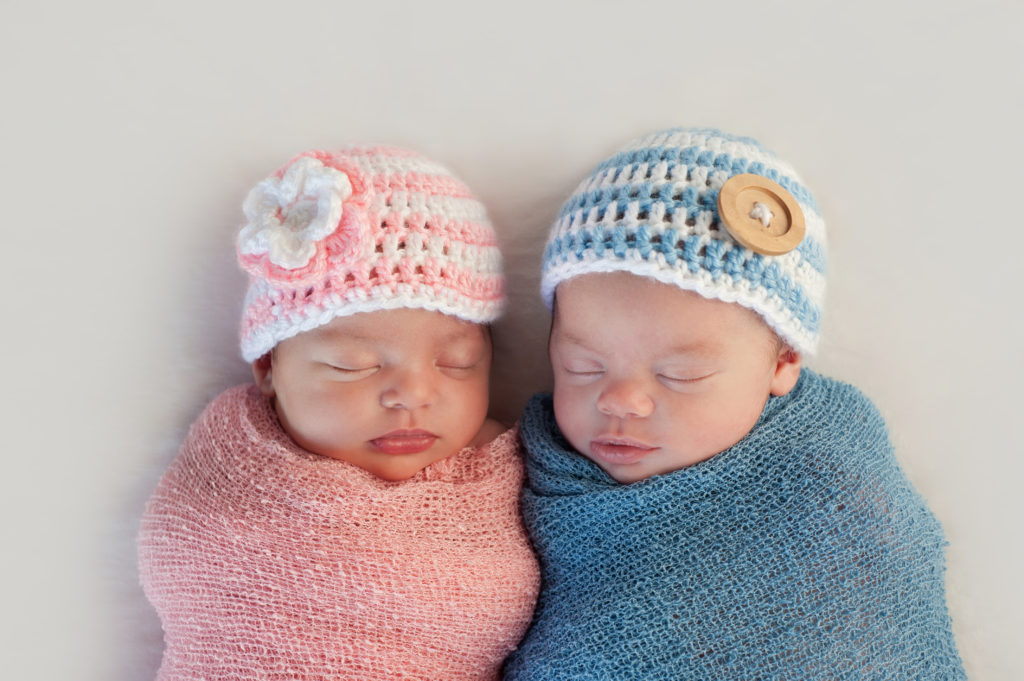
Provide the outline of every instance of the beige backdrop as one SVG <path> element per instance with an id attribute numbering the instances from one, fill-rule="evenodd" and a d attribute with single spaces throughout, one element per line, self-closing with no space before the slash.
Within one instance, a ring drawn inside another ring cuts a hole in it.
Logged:
<path id="1" fill-rule="evenodd" d="M 137 586 L 133 539 L 144 502 L 191 420 L 214 394 L 249 376 L 236 351 L 235 329 L 243 282 L 234 265 L 232 240 L 246 190 L 292 154 L 311 147 L 373 141 L 411 146 L 450 165 L 487 201 L 504 242 L 514 309 L 499 329 L 496 414 L 513 419 L 527 395 L 548 382 L 543 349 L 547 318 L 535 294 L 541 240 L 562 199 L 600 158 L 635 135 L 671 125 L 710 125 L 756 137 L 794 164 L 819 199 L 830 230 L 832 269 L 823 349 L 813 367 L 860 385 L 887 415 L 902 462 L 947 529 L 949 600 L 963 657 L 972 680 L 1023 678 L 1020 501 L 1022 358 L 1021 288 L 1024 72 L 1019 47 L 1024 7 L 1014 0 L 817 2 L 462 2 L 286 2 L 0 1 L 0 183 L 3 199 L 3 472 L 1 476 L 0 666 L 8 679 L 144 680 L 152 677 L 160 656 L 160 627 Z"/>

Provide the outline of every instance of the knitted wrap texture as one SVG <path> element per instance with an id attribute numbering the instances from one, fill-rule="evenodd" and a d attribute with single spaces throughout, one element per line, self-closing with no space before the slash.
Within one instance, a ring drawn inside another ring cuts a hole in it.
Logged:
<path id="1" fill-rule="evenodd" d="M 770 398 L 756 426 L 746 438 L 721 454 L 690 467 L 627 485 L 619 484 L 568 445 L 557 429 L 549 396 L 535 396 L 527 406 L 520 429 L 527 451 L 527 483 L 523 495 L 523 514 L 542 565 L 542 591 L 531 629 L 506 666 L 506 678 L 514 681 L 572 679 L 617 680 L 894 679 L 965 679 L 945 603 L 943 530 L 895 461 L 884 423 L 873 405 L 853 387 L 806 371 L 788 396 Z"/>
<path id="2" fill-rule="evenodd" d="M 494 321 L 504 308 L 504 281 L 497 237 L 484 208 L 465 185 L 440 164 L 407 150 L 389 147 L 354 147 L 335 151 L 308 151 L 294 158 L 252 190 L 243 205 L 248 222 L 240 231 L 237 242 L 239 263 L 251 276 L 241 324 L 241 351 L 246 362 L 256 360 L 286 338 L 319 327 L 340 316 L 385 309 L 419 308 L 437 311 L 479 324 Z"/>
<path id="3" fill-rule="evenodd" d="M 734 136 L 711 129 L 675 128 L 641 137 L 601 163 L 564 204 L 548 236 L 542 263 L 541 295 L 550 309 L 558 283 L 587 273 L 625 271 L 675 285 L 710 298 L 738 303 L 759 313 L 784 340 L 801 353 L 814 354 L 819 339 L 827 269 L 826 228 L 815 200 L 792 168 L 751 138 Z M 717 203 L 720 188 L 730 177 L 747 173 L 761 175 L 779 184 L 793 196 L 804 214 L 807 235 L 793 251 L 775 256 L 758 254 L 735 241 L 720 224 Z"/>
<path id="4" fill-rule="evenodd" d="M 194 424 L 180 454 L 163 477 L 145 512 L 139 539 L 140 572 L 144 590 L 161 617 L 166 647 L 158 677 L 161 681 L 249 679 L 269 680 L 496 679 L 503 659 L 513 649 L 528 625 L 539 583 L 538 569 L 519 516 L 518 497 L 523 473 L 514 429 L 482 448 L 468 448 L 421 471 L 408 482 L 386 482 L 353 465 L 308 453 L 296 446 L 280 428 L 269 402 L 254 386 L 242 386 L 222 393 Z"/>

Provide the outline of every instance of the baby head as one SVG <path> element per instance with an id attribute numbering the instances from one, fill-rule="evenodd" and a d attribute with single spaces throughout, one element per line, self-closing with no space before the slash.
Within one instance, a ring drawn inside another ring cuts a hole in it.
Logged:
<path id="1" fill-rule="evenodd" d="M 241 350 L 261 391 L 271 399 L 282 427 L 300 447 L 314 453 L 352 463 L 388 481 L 406 480 L 430 464 L 494 436 L 496 424 L 487 420 L 491 344 L 488 324 L 500 314 L 504 301 L 504 282 L 496 236 L 483 207 L 465 185 L 439 164 L 404 149 L 374 147 L 302 153 L 254 188 L 243 205 L 248 222 L 237 237 L 239 263 L 250 275 L 241 328 Z"/>
<path id="2" fill-rule="evenodd" d="M 713 457 L 741 440 L 755 425 L 769 396 L 787 394 L 798 381 L 802 356 L 814 353 L 818 340 L 826 274 L 825 226 L 814 200 L 792 169 L 753 140 L 706 129 L 673 129 L 643 137 L 601 163 L 566 202 L 549 236 L 542 267 L 541 294 L 554 315 L 549 349 L 554 375 L 554 409 L 559 428 L 571 445 L 622 484 L 677 470 Z"/>

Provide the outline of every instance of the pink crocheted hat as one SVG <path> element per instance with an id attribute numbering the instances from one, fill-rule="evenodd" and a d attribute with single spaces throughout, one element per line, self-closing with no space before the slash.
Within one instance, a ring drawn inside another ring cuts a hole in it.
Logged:
<path id="1" fill-rule="evenodd" d="M 308 151 L 297 156 L 251 190 L 243 205 L 248 222 L 240 231 L 237 242 L 239 263 L 251 276 L 241 324 L 241 350 L 246 362 L 256 360 L 284 339 L 328 323 L 336 317 L 384 309 L 415 308 L 434 310 L 479 324 L 496 320 L 504 306 L 504 279 L 496 235 L 482 204 L 446 168 L 409 150 L 385 147 L 355 147 L 336 151 Z"/>

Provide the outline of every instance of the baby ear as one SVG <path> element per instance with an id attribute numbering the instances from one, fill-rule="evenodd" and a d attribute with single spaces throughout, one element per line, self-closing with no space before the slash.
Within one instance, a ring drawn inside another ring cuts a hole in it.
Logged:
<path id="1" fill-rule="evenodd" d="M 789 346 L 783 346 L 780 350 L 774 374 L 770 386 L 770 393 L 775 396 L 783 396 L 790 392 L 799 378 L 802 360 L 801 355 Z"/>
<path id="2" fill-rule="evenodd" d="M 254 379 L 262 394 L 268 397 L 274 397 L 274 390 L 272 378 L 273 358 L 273 350 L 256 360 L 252 364 L 252 370 Z"/>

